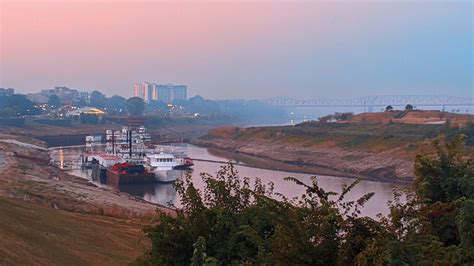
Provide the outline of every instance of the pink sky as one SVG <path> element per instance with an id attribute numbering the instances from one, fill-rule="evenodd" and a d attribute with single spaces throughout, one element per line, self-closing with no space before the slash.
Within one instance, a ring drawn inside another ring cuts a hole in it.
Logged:
<path id="1" fill-rule="evenodd" d="M 419 23 L 430 23 L 435 16 L 444 15 L 442 6 L 427 12 L 428 22 L 422 21 L 417 13 L 395 4 L 376 5 L 371 2 L 340 2 L 336 4 L 317 2 L 299 3 L 281 2 L 209 2 L 145 1 L 137 3 L 130 1 L 1 1 L 0 86 L 12 87 L 25 91 L 38 90 L 63 85 L 86 90 L 99 89 L 106 91 L 109 96 L 115 93 L 130 96 L 133 82 L 145 80 L 163 83 L 181 83 L 189 85 L 192 94 L 202 94 L 209 97 L 248 98 L 265 96 L 270 92 L 284 96 L 293 84 L 315 97 L 323 93 L 327 87 L 343 91 L 347 85 L 327 82 L 333 74 L 335 80 L 346 71 L 347 60 L 356 60 L 365 54 L 370 55 L 372 41 L 380 42 L 379 38 L 403 38 L 407 30 Z M 359 51 L 354 55 L 346 51 L 347 47 L 356 47 Z M 339 55 L 347 53 L 343 58 L 325 58 L 333 53 Z M 386 88 L 393 89 L 400 85 L 387 83 Z M 322 70 L 326 75 L 319 76 Z M 364 48 L 366 41 L 369 46 Z"/>

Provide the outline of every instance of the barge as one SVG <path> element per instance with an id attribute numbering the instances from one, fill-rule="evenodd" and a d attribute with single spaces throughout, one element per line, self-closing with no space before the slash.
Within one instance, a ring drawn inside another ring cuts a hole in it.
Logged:
<path id="1" fill-rule="evenodd" d="M 126 162 L 124 163 L 119 163 L 112 166 L 112 167 L 108 168 L 106 172 L 107 182 L 115 185 L 134 184 L 152 183 L 156 181 L 154 173 L 147 172 L 145 168 L 141 165 L 134 165 Z"/>

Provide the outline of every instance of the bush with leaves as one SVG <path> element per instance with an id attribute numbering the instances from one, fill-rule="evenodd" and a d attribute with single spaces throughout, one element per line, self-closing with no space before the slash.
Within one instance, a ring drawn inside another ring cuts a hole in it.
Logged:
<path id="1" fill-rule="evenodd" d="M 463 137 L 459 136 L 450 142 L 445 140 L 434 142 L 435 154 L 418 155 L 415 162 L 415 170 L 416 178 L 414 186 L 414 193 L 408 193 L 407 202 L 402 204 L 400 200 L 400 194 L 396 194 L 395 201 L 390 204 L 390 215 L 381 219 L 381 226 L 384 230 L 370 246 L 357 256 L 357 264 L 362 265 L 371 265 L 375 264 L 384 265 L 434 265 L 471 265 L 474 261 L 474 167 L 471 154 L 463 152 Z"/>
<path id="2" fill-rule="evenodd" d="M 360 209 L 374 193 L 368 193 L 356 201 L 348 202 L 344 201 L 344 197 L 359 181 L 344 188 L 342 193 L 328 192 L 319 187 L 315 177 L 309 185 L 294 178 L 286 178 L 289 181 L 305 187 L 306 193 L 299 198 L 290 200 L 274 192 L 272 183 L 264 185 L 258 178 L 252 186 L 247 178 L 240 178 L 234 167 L 230 164 L 222 167 L 215 177 L 208 174 L 200 174 L 205 186 L 201 190 L 196 188 L 189 177 L 176 183 L 177 192 L 181 200 L 182 208 L 176 208 L 176 216 L 162 214 L 160 223 L 146 230 L 152 241 L 151 263 L 162 265 L 190 264 L 199 265 L 208 263 L 227 264 L 294 264 L 333 265 L 337 263 L 343 264 L 353 261 L 358 252 L 364 249 L 377 234 L 379 229 L 375 221 L 366 217 L 359 217 Z"/>

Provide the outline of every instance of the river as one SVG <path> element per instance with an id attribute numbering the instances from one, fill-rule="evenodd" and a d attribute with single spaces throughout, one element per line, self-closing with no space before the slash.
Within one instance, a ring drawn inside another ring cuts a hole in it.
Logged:
<path id="1" fill-rule="evenodd" d="M 102 183 L 98 180 L 93 180 L 91 176 L 93 170 L 87 169 L 76 169 L 68 171 L 69 173 L 89 180 L 99 186 L 111 189 L 116 189 L 133 195 L 142 198 L 147 201 L 164 205 L 170 202 L 178 206 L 180 205 L 176 192 L 172 183 L 162 183 L 138 185 L 123 185 L 114 188 Z M 311 175 L 264 169 L 242 165 L 237 165 L 236 168 L 241 177 L 249 177 L 252 183 L 258 176 L 265 184 L 273 181 L 274 187 L 274 191 L 282 194 L 288 198 L 299 196 L 304 192 L 304 188 L 291 182 L 282 179 L 289 176 L 295 177 L 307 184 L 311 183 Z M 362 211 L 362 215 L 374 217 L 379 213 L 386 214 L 388 213 L 387 201 L 393 200 L 393 189 L 397 186 L 393 184 L 373 181 L 362 181 L 346 196 L 346 200 L 355 200 L 366 193 L 371 192 L 375 192 L 375 194 Z M 62 162 L 78 160 L 80 155 L 87 148 L 84 146 L 73 146 L 71 147 L 62 147 L 50 148 L 50 153 L 53 159 L 58 162 Z M 196 161 L 192 171 L 187 170 L 192 176 L 193 182 L 197 188 L 203 188 L 203 183 L 200 177 L 200 173 L 205 173 L 214 174 L 220 169 L 221 164 L 209 162 Z M 327 191 L 331 191 L 340 192 L 343 185 L 352 183 L 355 180 L 348 178 L 325 176 L 318 176 L 318 184 Z M 207 160 L 224 161 L 229 161 L 232 159 L 215 155 L 203 148 L 189 144 L 182 144 L 182 148 L 186 149 L 189 157 Z M 187 172 L 183 170 L 174 170 L 167 173 L 178 177 L 183 178 Z"/>

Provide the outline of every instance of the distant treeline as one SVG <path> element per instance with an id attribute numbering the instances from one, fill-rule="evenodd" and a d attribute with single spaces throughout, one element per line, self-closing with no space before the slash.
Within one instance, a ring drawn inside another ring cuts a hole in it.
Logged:
<path id="1" fill-rule="evenodd" d="M 145 103 L 144 114 L 149 116 L 168 117 L 185 117 L 206 118 L 219 120 L 220 119 L 226 119 L 250 121 L 268 120 L 270 119 L 279 120 L 284 119 L 285 115 L 285 111 L 269 105 L 257 100 L 213 100 L 205 99 L 198 95 L 186 100 L 175 100 L 170 103 L 154 100 Z M 110 115 L 127 115 L 130 108 L 127 104 L 127 98 L 116 95 L 109 98 L 97 91 L 92 92 L 88 106 L 95 107 L 105 110 Z"/>
<path id="2" fill-rule="evenodd" d="M 152 101 L 145 103 L 138 98 L 130 104 L 126 98 L 116 95 L 108 97 L 98 91 L 93 91 L 88 100 L 82 99 L 71 101 L 72 106 L 80 107 L 95 107 L 104 110 L 108 115 L 115 116 L 122 116 L 127 115 L 132 111 L 134 115 L 144 114 L 148 116 L 155 117 L 154 122 L 164 118 L 179 118 L 200 119 L 255 122 L 262 121 L 276 120 L 280 121 L 285 119 L 285 111 L 256 100 L 211 100 L 198 96 L 193 97 L 187 100 L 176 100 L 171 103 L 166 103 L 159 101 Z M 9 96 L 0 96 L 0 117 L 17 117 L 47 113 L 53 110 L 63 107 L 63 102 L 55 95 L 51 96 L 46 104 L 36 104 L 29 100 L 25 95 L 17 94 Z M 100 121 L 96 119 L 86 118 L 87 122 L 94 121 Z M 144 105 L 143 109 L 140 105 Z"/>
<path id="3" fill-rule="evenodd" d="M 41 110 L 35 106 L 35 104 L 31 101 L 24 95 L 18 94 L 11 95 L 6 95 L 0 96 L 0 117 L 16 117 L 28 115 L 36 115 L 41 113 Z"/>

